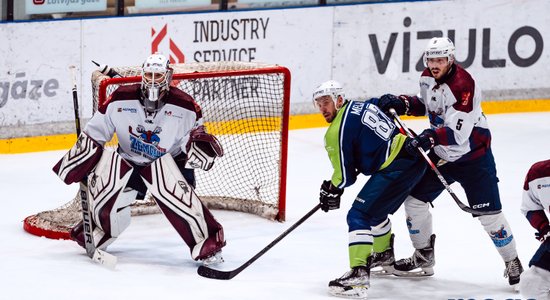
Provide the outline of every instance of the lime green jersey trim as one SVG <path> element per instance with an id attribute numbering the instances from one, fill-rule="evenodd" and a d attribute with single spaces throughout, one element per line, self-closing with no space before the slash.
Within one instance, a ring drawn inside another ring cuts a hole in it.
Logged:
<path id="1" fill-rule="evenodd" d="M 347 108 L 348 103 L 345 103 L 343 107 L 339 109 L 334 119 L 331 123 L 324 137 L 325 147 L 332 165 L 334 171 L 332 176 L 331 181 L 334 186 L 338 186 L 343 180 L 343 172 L 341 164 L 340 152 L 340 130 L 344 113 Z"/>
<path id="2" fill-rule="evenodd" d="M 406 136 L 402 134 L 398 134 L 396 135 L 395 135 L 390 146 L 390 153 L 388 157 L 384 163 L 382 165 L 379 170 L 381 170 L 385 168 L 390 165 L 397 156 L 400 151 L 402 148 L 406 139 Z"/>

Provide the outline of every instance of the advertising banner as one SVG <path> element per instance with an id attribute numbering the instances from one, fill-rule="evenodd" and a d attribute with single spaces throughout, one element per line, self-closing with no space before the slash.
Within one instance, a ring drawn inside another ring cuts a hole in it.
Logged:
<path id="1" fill-rule="evenodd" d="M 105 11 L 107 7 L 107 3 L 106 0 L 25 0 L 25 13 L 30 15 L 31 14 L 38 14 L 59 13 L 70 12 Z"/>
<path id="2" fill-rule="evenodd" d="M 212 4 L 212 0 L 135 0 L 135 7 L 140 9 L 147 8 L 159 8 L 178 7 L 201 6 L 206 6 Z"/>
<path id="3" fill-rule="evenodd" d="M 291 111 L 300 113 L 301 106 L 312 112 L 311 93 L 316 85 L 329 79 L 341 81 L 349 98 L 365 98 L 389 93 L 417 94 L 418 79 L 424 67 L 421 57 L 428 40 L 434 36 L 448 36 L 455 41 L 457 61 L 471 72 L 484 93 L 505 99 L 511 95 L 521 95 L 519 99 L 533 98 L 534 92 L 550 90 L 546 74 L 550 59 L 548 47 L 550 32 L 550 7 L 545 0 L 497 0 L 492 1 L 466 0 L 454 1 L 403 2 L 289 9 L 183 14 L 39 22 L 0 23 L 0 38 L 6 43 L 0 43 L 0 128 L 36 125 L 46 136 L 52 124 L 74 121 L 68 65 L 76 65 L 79 71 L 78 84 L 83 119 L 92 115 L 91 74 L 97 68 L 91 60 L 112 66 L 139 66 L 150 53 L 160 52 L 168 56 L 173 63 L 225 61 L 248 61 L 278 64 L 289 68 L 292 74 L 291 91 Z M 54 5 L 76 6 L 77 1 L 47 0 L 26 0 L 31 6 Z M 89 8 L 99 3 L 104 7 L 105 1 L 81 0 L 77 4 Z"/>
<path id="4" fill-rule="evenodd" d="M 0 27 L 0 37 L 10 43 L 0 43 L 0 127 L 16 125 L 20 126 L 70 120 L 73 116 L 71 90 L 71 78 L 68 65 L 80 65 L 80 21 L 67 21 L 65 22 L 37 22 L 14 24 L 5 24 Z"/>
<path id="5" fill-rule="evenodd" d="M 335 9 L 334 32 L 334 77 L 344 81 L 344 85 L 351 89 L 350 94 L 356 96 L 375 96 L 390 92 L 397 93 L 415 94 L 419 91 L 418 80 L 423 69 L 422 54 L 430 38 L 437 36 L 448 36 L 455 41 L 457 62 L 470 71 L 484 92 L 498 91 L 523 90 L 523 99 L 530 97 L 529 93 L 534 89 L 549 87 L 548 78 L 539 74 L 544 74 L 550 62 L 550 54 L 548 47 L 550 33 L 549 4 L 545 1 L 512 1 L 508 0 L 498 1 L 465 0 L 461 1 L 407 2 L 356 6 L 343 6 Z M 517 6 L 521 5 L 522 9 L 518 11 Z M 429 11 L 429 17 L 425 14 Z"/>
<path id="6" fill-rule="evenodd" d="M 220 13 L 173 15 L 151 17 L 133 17 L 129 23 L 127 19 L 112 18 L 98 22 L 94 20 L 84 20 L 82 26 L 83 47 L 82 52 L 83 63 L 82 67 L 85 80 L 96 67 L 91 60 L 114 66 L 129 66 L 140 65 L 150 53 L 160 52 L 168 56 L 173 63 L 198 62 L 231 61 L 261 62 L 278 64 L 289 68 L 292 74 L 291 102 L 311 102 L 311 91 L 320 82 L 331 78 L 332 43 L 332 8 L 322 8 L 317 10 L 301 9 Z M 91 97 L 89 87 L 84 85 L 87 97 Z M 92 114 L 87 109 L 86 114 Z"/>

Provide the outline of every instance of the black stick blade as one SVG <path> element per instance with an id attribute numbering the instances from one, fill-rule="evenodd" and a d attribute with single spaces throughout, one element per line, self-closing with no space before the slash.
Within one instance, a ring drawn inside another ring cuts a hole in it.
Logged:
<path id="1" fill-rule="evenodd" d="M 212 279 L 224 280 L 228 280 L 231 279 L 236 276 L 239 272 L 231 271 L 223 271 L 212 269 L 208 267 L 204 266 L 200 266 L 197 271 L 197 272 L 200 276 Z"/>
<path id="2" fill-rule="evenodd" d="M 197 271 L 200 276 L 213 279 L 226 280 L 231 279 L 237 275 L 249 266 L 260 257 L 272 248 L 276 244 L 301 224 L 318 210 L 319 210 L 322 204 L 319 203 L 311 210 L 304 216 L 289 228 L 280 235 L 268 245 L 261 250 L 255 255 L 246 262 L 236 269 L 229 271 L 225 271 L 215 270 L 205 266 L 200 266 Z"/>

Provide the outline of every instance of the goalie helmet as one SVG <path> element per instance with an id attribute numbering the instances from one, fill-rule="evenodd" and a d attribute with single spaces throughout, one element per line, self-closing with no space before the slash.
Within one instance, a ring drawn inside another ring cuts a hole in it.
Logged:
<path id="1" fill-rule="evenodd" d="M 455 58 L 455 47 L 453 43 L 449 38 L 445 37 L 434 37 L 429 41 L 425 51 L 423 61 L 424 59 L 424 66 L 427 67 L 427 62 L 429 57 L 430 58 L 447 57 L 450 65 L 454 62 Z"/>
<path id="2" fill-rule="evenodd" d="M 338 97 L 340 96 L 344 99 L 344 91 L 342 85 L 338 82 L 334 80 L 330 80 L 321 84 L 315 89 L 313 93 L 313 98 L 312 96 L 314 106 L 316 106 L 316 100 L 321 97 L 326 96 L 330 96 L 334 103 L 336 108 L 337 106 Z"/>
<path id="3" fill-rule="evenodd" d="M 169 60 L 163 55 L 156 53 L 147 58 L 143 64 L 141 74 L 142 78 L 141 85 L 142 98 L 145 108 L 149 111 L 155 111 L 162 107 L 162 99 L 169 89 L 173 71 L 169 64 Z"/>

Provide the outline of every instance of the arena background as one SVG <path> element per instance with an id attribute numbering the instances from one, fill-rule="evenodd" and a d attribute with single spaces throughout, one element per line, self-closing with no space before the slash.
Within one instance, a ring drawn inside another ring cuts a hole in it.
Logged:
<path id="1" fill-rule="evenodd" d="M 0 25 L 0 67 L 0 153 L 15 153 L 69 148 L 74 142 L 74 116 L 71 92 L 71 82 L 68 65 L 76 65 L 78 70 L 78 87 L 82 117 L 86 121 L 92 113 L 90 76 L 95 67 L 91 60 L 112 66 L 139 65 L 147 55 L 157 50 L 171 56 L 176 63 L 230 60 L 275 63 L 289 68 L 292 74 L 290 129 L 326 126 L 320 115 L 315 114 L 310 95 L 316 85 L 330 78 L 342 82 L 350 99 L 363 99 L 387 93 L 402 94 L 417 94 L 422 52 L 428 39 L 434 36 L 448 35 L 455 40 L 458 61 L 473 74 L 484 93 L 484 113 L 550 111 L 550 81 L 546 74 L 550 59 L 546 40 L 550 34 L 550 2 L 543 0 L 518 1 L 502 0 L 466 0 L 461 1 L 414 1 L 268 9 L 251 9 L 239 11 L 180 13 L 153 15 L 11 22 Z"/>

